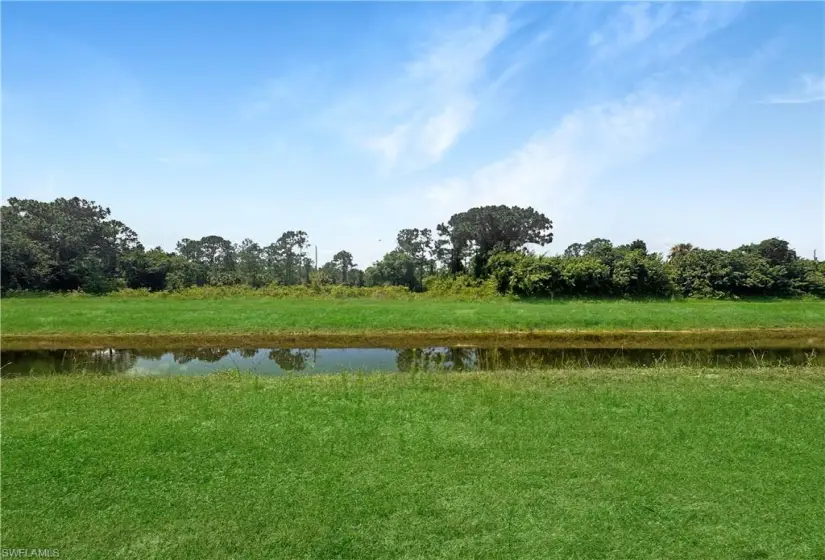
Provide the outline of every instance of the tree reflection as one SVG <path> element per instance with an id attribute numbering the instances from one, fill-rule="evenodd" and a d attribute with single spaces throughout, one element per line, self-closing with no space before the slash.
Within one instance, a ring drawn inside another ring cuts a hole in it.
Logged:
<path id="1" fill-rule="evenodd" d="M 24 351 L 2 351 L 2 361 L 4 365 L 2 372 L 4 375 L 61 374 L 82 373 L 87 372 L 105 374 L 115 374 L 127 371 L 134 367 L 138 357 L 136 352 L 132 350 L 124 350 L 106 349 L 104 350 L 46 350 Z"/>
<path id="2" fill-rule="evenodd" d="M 177 363 L 182 364 L 195 360 L 212 363 L 216 362 L 227 356 L 233 350 L 226 348 L 199 348 L 197 349 L 189 349 L 177 350 L 173 352 L 173 358 Z"/>
<path id="3" fill-rule="evenodd" d="M 259 350 L 256 348 L 242 348 L 237 350 L 238 354 L 245 359 L 250 359 L 255 357 Z"/>
<path id="4" fill-rule="evenodd" d="M 475 363 L 475 355 L 476 349 L 455 347 L 457 348 L 448 348 L 446 354 L 446 361 L 451 364 L 453 370 L 458 371 L 462 371 L 466 369 L 471 369 Z"/>
<path id="5" fill-rule="evenodd" d="M 457 348 L 436 348 L 400 349 L 396 350 L 396 365 L 399 371 L 403 372 L 418 371 L 429 371 L 450 370 L 461 371 L 473 366 L 475 362 L 475 349 L 455 347 Z"/>
<path id="6" fill-rule="evenodd" d="M 300 371 L 305 369 L 306 361 L 311 353 L 307 350 L 282 348 L 284 349 L 272 349 L 269 354 L 269 359 L 275 361 L 282 370 L 289 371 Z"/>

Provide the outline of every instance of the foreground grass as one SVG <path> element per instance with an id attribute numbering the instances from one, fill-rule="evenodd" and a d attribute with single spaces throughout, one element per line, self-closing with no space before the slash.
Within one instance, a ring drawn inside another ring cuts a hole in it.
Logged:
<path id="1" fill-rule="evenodd" d="M 663 330 L 825 327 L 825 300 L 791 300 L 744 302 L 716 301 L 643 302 L 621 301 L 516 302 L 507 300 L 471 302 L 443 300 L 319 300 L 259 299 L 183 300 L 148 298 L 11 298 L 2 301 L 2 331 L 4 335 L 46 334 L 221 333 L 302 333 L 311 332 L 348 333 L 393 331 L 422 332 L 573 330 Z"/>
<path id="2" fill-rule="evenodd" d="M 264 380 L 242 377 L 153 379 L 51 378 L 5 380 L 2 387 L 2 546 L 56 548 L 67 558 L 169 557 L 304 558 L 822 558 L 825 551 L 822 468 L 825 463 L 825 368 L 726 371 L 693 369 L 485 374 L 350 376 Z"/>

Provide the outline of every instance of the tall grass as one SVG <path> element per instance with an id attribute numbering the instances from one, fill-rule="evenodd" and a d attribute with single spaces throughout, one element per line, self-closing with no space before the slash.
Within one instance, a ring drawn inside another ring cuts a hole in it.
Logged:
<path id="1" fill-rule="evenodd" d="M 401 286 L 358 287 L 354 286 L 321 284 L 280 285 L 275 283 L 257 288 L 244 285 L 190 287 L 178 290 L 162 291 L 151 291 L 147 288 L 135 289 L 126 288 L 103 295 L 85 293 L 80 291 L 66 292 L 38 292 L 10 291 L 4 294 L 4 298 L 26 299 L 55 298 L 155 299 L 190 300 L 208 300 L 244 298 L 291 299 L 362 299 L 385 300 L 409 300 L 439 298 L 455 300 L 516 299 L 515 297 L 504 297 L 497 293 L 492 282 L 475 282 L 461 278 L 438 278 L 428 283 L 428 290 L 421 292 L 415 292 Z"/>

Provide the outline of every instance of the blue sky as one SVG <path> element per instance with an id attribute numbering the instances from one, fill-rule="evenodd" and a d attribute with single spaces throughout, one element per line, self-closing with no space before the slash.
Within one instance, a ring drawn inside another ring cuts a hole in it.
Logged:
<path id="1" fill-rule="evenodd" d="M 165 3 L 15 3 L 2 6 L 2 196 L 47 199 L 74 195 L 98 201 L 138 232 L 145 245 L 173 249 L 177 240 L 218 234 L 238 242 L 247 236 L 267 245 L 288 229 L 306 229 L 324 261 L 339 249 L 349 249 L 364 267 L 392 248 L 397 230 L 404 227 L 433 227 L 454 213 L 481 204 L 531 205 L 554 219 L 555 241 L 545 249 L 558 254 L 570 243 L 604 236 L 619 243 L 642 237 L 656 251 L 683 241 L 710 248 L 731 248 L 777 235 L 790 241 L 801 254 L 825 256 L 825 4 L 821 3 L 439 3 Z"/>

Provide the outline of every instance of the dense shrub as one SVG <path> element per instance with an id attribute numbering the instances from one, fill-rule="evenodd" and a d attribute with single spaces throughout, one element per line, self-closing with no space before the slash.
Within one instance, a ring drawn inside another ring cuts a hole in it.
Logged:
<path id="1" fill-rule="evenodd" d="M 105 295 L 111 298 L 141 298 L 211 300 L 239 298 L 316 299 L 355 299 L 404 300 L 424 298 L 441 298 L 474 300 L 500 297 L 492 281 L 478 281 L 467 277 L 456 279 L 448 277 L 430 277 L 427 283 L 433 288 L 423 292 L 414 292 L 402 286 L 386 286 L 364 287 L 342 285 L 338 284 L 298 285 L 287 286 L 276 284 L 272 284 L 259 288 L 242 285 L 226 286 L 193 286 L 179 290 L 169 291 L 151 291 L 147 288 L 125 288 Z M 78 291 L 58 293 L 52 292 L 10 291 L 4 297 L 93 297 L 95 295 Z"/>
<path id="2" fill-rule="evenodd" d="M 458 275 L 454 276 L 446 275 L 429 276 L 425 279 L 424 284 L 425 291 L 421 295 L 424 297 L 440 297 L 447 296 L 452 298 L 467 299 L 487 299 L 499 296 L 494 279 L 490 279 L 484 280 L 476 279 L 468 275 Z"/>
<path id="3" fill-rule="evenodd" d="M 820 297 L 825 297 L 825 266 L 812 260 L 801 260 L 798 264 L 798 275 L 792 282 L 792 288 L 795 293 L 809 294 Z"/>
<path id="4" fill-rule="evenodd" d="M 488 269 L 495 286 L 499 293 L 531 297 L 550 297 L 564 293 L 561 259 L 540 257 L 521 253 L 497 253 L 492 256 L 488 263 Z"/>
<path id="5" fill-rule="evenodd" d="M 268 298 L 310 299 L 314 298 L 329 299 L 359 298 L 382 299 L 408 299 L 413 295 L 407 288 L 396 286 L 374 287 L 370 288 L 327 284 L 296 285 L 286 286 L 273 283 L 260 288 L 255 288 L 243 285 L 191 287 L 171 292 L 153 293 L 153 295 L 178 299 L 216 299 L 245 297 Z M 118 292 L 118 296 L 124 292 Z"/>
<path id="6" fill-rule="evenodd" d="M 665 297 L 673 294 L 673 286 L 671 280 L 666 271 L 664 263 L 659 254 L 646 255 L 636 249 L 620 255 L 614 260 L 611 275 L 614 293 L 618 295 L 636 297 Z"/>
<path id="7" fill-rule="evenodd" d="M 679 293 L 687 297 L 719 298 L 760 297 L 784 297 L 808 294 L 823 296 L 823 275 L 820 265 L 816 262 L 795 257 L 789 261 L 771 261 L 756 252 L 739 249 L 732 251 L 694 249 L 671 259 L 668 265 L 671 277 Z"/>
<path id="8" fill-rule="evenodd" d="M 488 269 L 499 293 L 533 297 L 596 297 L 600 296 L 657 297 L 672 295 L 672 285 L 660 255 L 646 255 L 636 250 L 622 252 L 603 246 L 598 247 L 602 257 L 588 256 L 544 257 L 518 253 L 498 253 L 489 260 Z M 592 251 L 581 253 L 592 255 Z M 575 254 L 571 250 L 568 255 Z"/>
<path id="9" fill-rule="evenodd" d="M 675 284 L 681 295 L 687 297 L 691 296 L 707 298 L 720 298 L 731 294 L 732 267 L 724 252 L 696 249 L 676 259 L 671 259 L 670 265 L 671 275 Z"/>
<path id="10" fill-rule="evenodd" d="M 380 261 L 365 270 L 364 279 L 367 286 L 386 286 L 391 285 L 404 286 L 414 291 L 419 291 L 423 286 L 416 273 L 416 264 L 413 258 L 399 249 L 387 253 Z"/>
<path id="11" fill-rule="evenodd" d="M 594 257 L 576 257 L 564 259 L 562 273 L 567 291 L 567 295 L 580 297 L 585 296 L 593 297 L 611 295 L 612 291 L 612 283 L 610 267 Z"/>

